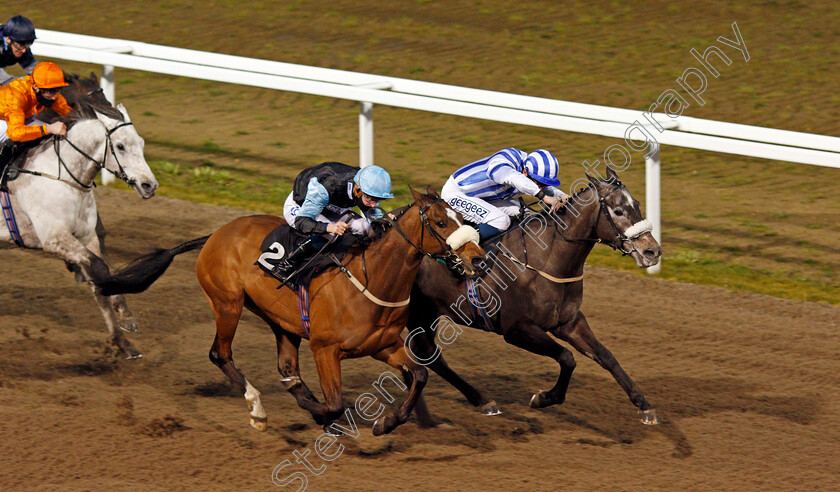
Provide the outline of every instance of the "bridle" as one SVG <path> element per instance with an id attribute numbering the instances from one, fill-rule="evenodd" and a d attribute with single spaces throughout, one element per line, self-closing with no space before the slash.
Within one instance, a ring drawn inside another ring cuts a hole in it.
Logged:
<path id="1" fill-rule="evenodd" d="M 54 149 L 59 162 L 59 180 L 62 166 L 69 176 L 83 189 L 89 190 L 96 186 L 94 182 L 89 185 L 83 184 L 69 169 L 60 152 L 60 140 L 65 140 L 72 148 L 92 162 L 96 164 L 99 169 L 103 169 L 113 174 L 118 178 L 125 182 L 132 187 L 137 180 L 128 177 L 116 153 L 111 136 L 117 130 L 123 127 L 134 125 L 130 122 L 123 122 L 110 129 L 103 125 L 106 131 L 105 137 L 106 139 L 101 162 L 85 152 L 65 137 L 57 136 L 54 140 Z M 117 164 L 118 171 L 114 171 L 105 167 L 105 163 L 109 149 Z"/>
<path id="2" fill-rule="evenodd" d="M 599 212 L 594 225 L 591 230 L 593 236 L 597 236 L 597 232 L 601 217 L 604 216 L 612 228 L 614 235 L 614 239 L 607 241 L 597 237 L 573 238 L 565 236 L 559 227 L 556 221 L 554 221 L 554 226 L 559 236 L 565 241 L 570 242 L 587 243 L 587 242 L 604 244 L 610 247 L 614 250 L 621 252 L 623 257 L 632 254 L 632 248 L 625 248 L 625 244 L 633 241 L 649 230 L 643 227 L 638 233 L 628 236 L 617 225 L 611 215 L 606 201 L 613 193 L 626 188 L 620 180 L 616 179 L 612 182 L 616 187 L 606 194 L 602 196 L 596 186 L 592 188 L 598 197 L 599 203 Z"/>
<path id="3" fill-rule="evenodd" d="M 432 202 L 418 209 L 422 224 L 421 231 L 420 246 L 416 245 L 402 230 L 396 221 L 409 210 L 416 202 L 410 205 L 404 210 L 400 214 L 395 220 L 392 220 L 386 215 L 383 219 L 389 223 L 412 247 L 423 255 L 443 263 L 452 271 L 457 275 L 463 276 L 467 273 L 462 260 L 453 250 L 446 240 L 432 225 L 426 213 L 433 206 L 439 202 L 444 202 L 442 198 L 436 197 Z M 428 228 L 429 234 L 436 240 L 443 250 L 441 253 L 429 253 L 423 250 L 425 232 Z"/>
<path id="4" fill-rule="evenodd" d="M 601 196 L 596 187 L 595 191 L 599 198 L 600 212 L 594 226 L 594 231 L 596 235 L 601 216 L 605 216 L 613 230 L 614 238 L 612 241 L 600 241 L 604 244 L 622 253 L 622 256 L 628 256 L 632 251 L 632 249 L 625 249 L 624 245 L 638 238 L 644 231 L 631 237 L 626 236 L 624 232 L 619 229 L 612 216 L 609 212 L 609 208 L 606 203 L 607 198 L 615 192 L 626 188 L 621 181 L 616 179 L 615 182 L 616 187 L 605 195 Z"/>

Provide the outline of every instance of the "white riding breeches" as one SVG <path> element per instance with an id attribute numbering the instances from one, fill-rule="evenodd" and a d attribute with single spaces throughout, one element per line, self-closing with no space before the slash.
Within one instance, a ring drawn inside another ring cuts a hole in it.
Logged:
<path id="1" fill-rule="evenodd" d="M 519 203 L 513 199 L 508 199 L 487 201 L 480 198 L 468 196 L 461 191 L 453 177 L 450 177 L 442 188 L 441 196 L 453 209 L 459 212 L 469 221 L 478 224 L 487 224 L 501 231 L 507 230 L 510 226 L 511 222 L 510 216 L 519 215 Z"/>
<path id="2" fill-rule="evenodd" d="M 7 122 L 4 120 L 0 119 L 0 146 L 4 143 L 9 140 L 9 138 L 6 132 L 8 127 Z M 32 126 L 45 125 L 46 123 L 37 119 L 33 116 L 25 120 L 25 124 L 28 126 Z"/>
<path id="3" fill-rule="evenodd" d="M 300 205 L 293 200 L 293 193 L 290 193 L 284 203 L 283 211 L 283 215 L 287 223 L 294 228 L 295 220 L 300 209 Z M 336 222 L 338 220 L 331 220 L 322 214 L 317 215 L 316 221 L 323 222 L 328 224 Z"/>

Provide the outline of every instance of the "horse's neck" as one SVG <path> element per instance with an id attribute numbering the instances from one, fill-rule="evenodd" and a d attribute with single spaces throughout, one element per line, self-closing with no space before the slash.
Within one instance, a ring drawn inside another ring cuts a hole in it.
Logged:
<path id="1" fill-rule="evenodd" d="M 600 205 L 596 197 L 590 199 L 590 203 L 582 205 L 576 200 L 570 200 L 565 214 L 556 216 L 556 221 L 548 214 L 541 215 L 546 222 L 546 227 L 539 236 L 539 241 L 533 237 L 533 229 L 526 224 L 522 225 L 532 234 L 521 232 L 508 240 L 506 246 L 510 248 L 512 253 L 520 256 L 515 248 L 523 251 L 523 240 L 527 251 L 529 265 L 556 276 L 579 276 L 586 259 L 594 246 L 597 235 L 596 227 L 600 210 Z M 576 195 L 584 200 L 594 194 L 594 190 L 589 189 Z M 519 259 L 525 262 L 525 257 Z"/>
<path id="2" fill-rule="evenodd" d="M 69 130 L 66 139 L 58 141 L 58 155 L 56 155 L 56 146 L 54 142 L 51 146 L 33 158 L 31 169 L 51 174 L 57 173 L 56 165 L 61 167 L 60 160 L 67 169 L 59 169 L 61 180 L 76 184 L 72 177 L 66 175 L 68 171 L 84 186 L 89 186 L 93 181 L 100 168 L 98 161 L 103 158 L 104 133 L 98 132 L 97 126 L 101 124 L 96 120 L 84 120 L 77 123 Z M 79 150 L 96 160 L 96 162 L 82 154 Z M 77 150 L 71 146 L 70 142 L 79 149 Z"/>
<path id="3" fill-rule="evenodd" d="M 388 301 L 400 301 L 408 297 L 421 263 L 422 255 L 403 238 L 392 226 L 383 236 L 366 248 L 364 255 L 365 266 L 369 281 L 368 285 L 372 293 Z M 422 225 L 418 216 L 410 211 L 399 220 L 399 227 L 414 244 L 420 246 L 420 233 Z M 358 255 L 353 261 L 358 261 L 359 272 L 361 270 L 362 255 Z"/>

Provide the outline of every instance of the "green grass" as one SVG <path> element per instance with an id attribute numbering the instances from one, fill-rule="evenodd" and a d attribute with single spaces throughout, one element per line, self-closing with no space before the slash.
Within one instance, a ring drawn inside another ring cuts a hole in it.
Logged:
<path id="1" fill-rule="evenodd" d="M 780 270 L 762 269 L 752 268 L 719 258 L 706 252 L 678 249 L 671 251 L 665 249 L 660 272 L 657 277 L 678 281 L 722 287 L 732 290 L 754 292 L 784 298 L 840 304 L 840 288 L 837 283 L 805 276 L 791 276 Z M 597 246 L 587 260 L 588 264 L 633 272 L 639 275 L 647 275 L 646 271 L 637 267 L 635 261 L 616 252 L 605 246 Z"/>

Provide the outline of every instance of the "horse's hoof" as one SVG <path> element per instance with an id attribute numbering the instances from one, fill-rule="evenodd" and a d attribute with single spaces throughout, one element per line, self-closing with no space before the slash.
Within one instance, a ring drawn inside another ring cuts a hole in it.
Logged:
<path id="1" fill-rule="evenodd" d="M 345 434 L 336 429 L 332 427 L 332 422 L 329 423 L 323 425 L 323 429 L 325 433 L 330 435 L 339 437 Z"/>
<path id="2" fill-rule="evenodd" d="M 652 408 L 647 410 L 640 410 L 639 413 L 641 422 L 646 425 L 658 425 L 660 422 L 655 413 L 655 409 Z"/>
<path id="3" fill-rule="evenodd" d="M 260 432 L 265 432 L 267 429 L 267 417 L 255 417 L 251 416 L 250 421 L 250 425 L 256 430 Z"/>
<path id="4" fill-rule="evenodd" d="M 129 360 L 139 359 L 143 357 L 142 353 L 135 351 L 130 352 L 126 353 L 126 359 Z"/>
<path id="5" fill-rule="evenodd" d="M 389 422 L 394 418 L 392 417 L 387 417 L 383 416 L 376 420 L 372 428 L 373 434 L 375 436 L 380 436 L 391 432 L 395 427 L 394 425 Z"/>
<path id="6" fill-rule="evenodd" d="M 480 414 L 487 416 L 491 416 L 500 415 L 502 412 L 498 404 L 493 400 L 490 401 L 479 408 Z"/>
<path id="7" fill-rule="evenodd" d="M 136 322 L 132 319 L 128 319 L 126 320 L 122 320 L 119 322 L 119 326 L 122 331 L 133 333 L 137 332 L 139 328 Z"/>
<path id="8" fill-rule="evenodd" d="M 377 419 L 374 424 L 372 428 L 372 432 L 374 436 L 380 436 L 385 434 L 385 430 L 384 417 L 380 417 L 382 418 Z"/>
<path id="9" fill-rule="evenodd" d="M 532 396 L 532 397 L 528 405 L 532 408 L 543 408 L 548 406 L 552 404 L 547 396 L 547 392 L 541 390 Z"/>

